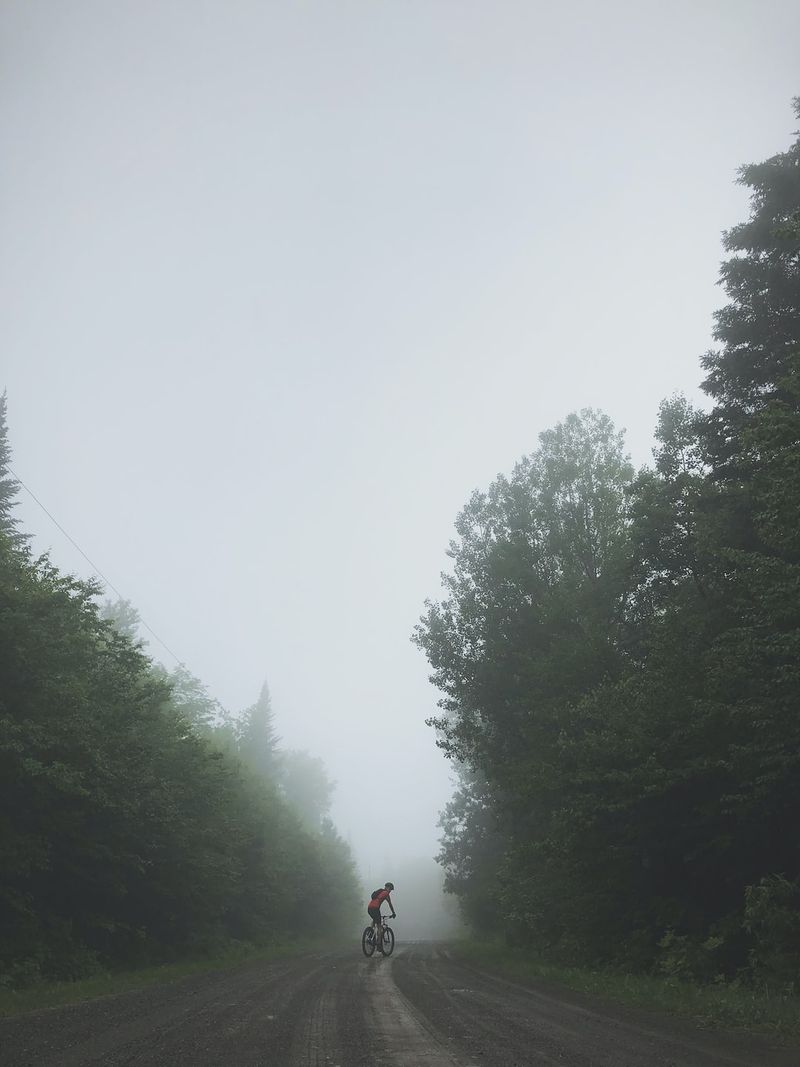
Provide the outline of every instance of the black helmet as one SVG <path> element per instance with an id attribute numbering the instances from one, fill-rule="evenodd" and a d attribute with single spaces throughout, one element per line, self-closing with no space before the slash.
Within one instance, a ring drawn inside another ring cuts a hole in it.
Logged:
<path id="1" fill-rule="evenodd" d="M 394 885 L 392 882 L 388 882 L 386 883 L 385 884 L 385 888 L 390 891 L 394 891 Z"/>

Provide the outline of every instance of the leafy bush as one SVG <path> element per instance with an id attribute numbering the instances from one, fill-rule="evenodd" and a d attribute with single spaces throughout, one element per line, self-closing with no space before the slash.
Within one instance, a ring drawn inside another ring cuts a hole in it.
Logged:
<path id="1" fill-rule="evenodd" d="M 743 925 L 752 940 L 749 956 L 750 970 L 754 979 L 768 987 L 774 985 L 790 996 L 797 991 L 800 968 L 800 885 L 795 881 L 790 881 L 780 874 L 772 874 L 761 879 L 758 885 L 748 887 L 745 894 L 745 907 Z"/>

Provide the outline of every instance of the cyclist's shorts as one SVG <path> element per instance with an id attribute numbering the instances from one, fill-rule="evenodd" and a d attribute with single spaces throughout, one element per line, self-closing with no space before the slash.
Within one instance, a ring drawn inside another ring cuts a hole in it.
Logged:
<path id="1" fill-rule="evenodd" d="M 368 907 L 367 911 L 371 919 L 380 925 L 381 917 L 380 908 L 373 909 L 375 908 Z"/>

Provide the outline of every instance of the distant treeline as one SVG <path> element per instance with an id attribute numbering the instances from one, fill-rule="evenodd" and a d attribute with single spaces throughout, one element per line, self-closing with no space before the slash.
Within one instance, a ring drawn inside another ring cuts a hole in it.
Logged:
<path id="1" fill-rule="evenodd" d="M 726 233 L 722 280 L 729 302 L 716 314 L 715 349 L 702 359 L 710 411 L 701 413 L 678 395 L 662 403 L 653 468 L 634 473 L 610 419 L 587 409 L 540 435 L 540 447 L 483 492 L 476 492 L 458 518 L 443 600 L 428 605 L 416 635 L 443 696 L 435 723 L 442 748 L 460 767 L 461 785 L 442 817 L 442 864 L 470 922 L 479 930 L 503 931 L 560 961 L 616 963 L 699 979 L 736 976 L 793 987 L 800 965 L 800 284 L 800 139 L 787 152 L 741 170 L 741 182 L 752 190 L 750 219 Z"/>
<path id="2" fill-rule="evenodd" d="M 126 601 L 98 608 L 96 586 L 62 574 L 46 559 L 33 559 L 12 515 L 13 495 L 3 397 L 0 403 L 0 982 L 16 987 L 43 978 L 76 978 L 108 966 L 136 965 L 228 948 L 232 941 L 258 943 L 288 936 L 351 929 L 361 897 L 349 849 L 326 817 L 332 788 L 321 762 L 302 752 L 282 752 L 275 736 L 266 685 L 256 703 L 235 720 L 225 715 L 199 682 L 182 668 L 171 674 L 154 665 L 135 640 L 136 613 Z M 325 913 L 318 907 L 324 885 Z"/>

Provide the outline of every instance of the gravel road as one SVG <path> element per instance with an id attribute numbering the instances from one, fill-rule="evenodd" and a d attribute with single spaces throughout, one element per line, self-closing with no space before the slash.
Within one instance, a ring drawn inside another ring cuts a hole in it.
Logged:
<path id="1" fill-rule="evenodd" d="M 512 983 L 456 961 L 445 947 L 419 943 L 398 947 L 393 958 L 364 959 L 360 952 L 315 954 L 278 962 L 252 963 L 231 971 L 214 972 L 74 1006 L 38 1012 L 0 1021 L 0 1063 L 5 1067 L 78 1067 L 95 1064 L 185 1067 L 362 1067 L 526 1067 L 533 1064 L 566 1067 L 798 1067 L 800 1051 L 772 1047 L 767 1039 L 703 1031 L 684 1021 L 621 1008 L 588 996 Z"/>

